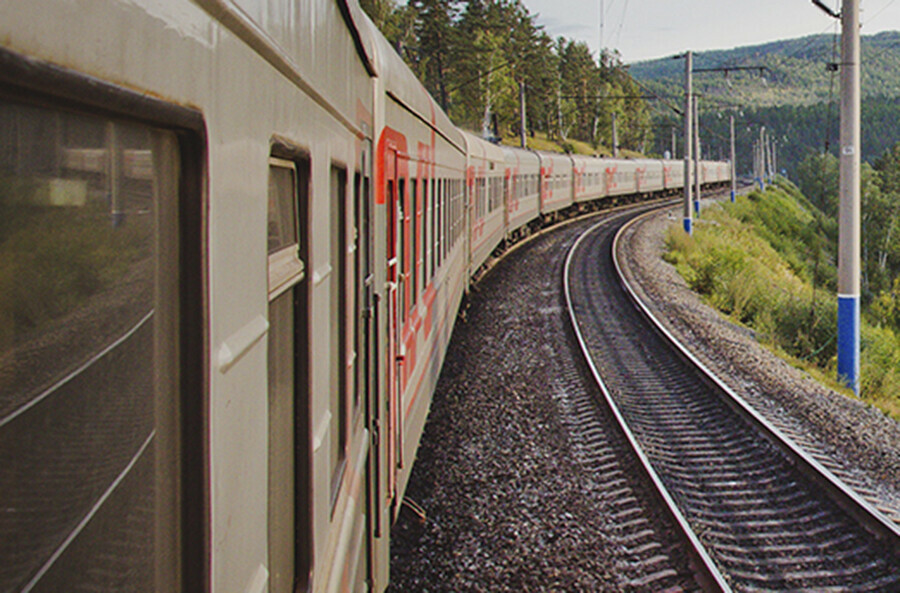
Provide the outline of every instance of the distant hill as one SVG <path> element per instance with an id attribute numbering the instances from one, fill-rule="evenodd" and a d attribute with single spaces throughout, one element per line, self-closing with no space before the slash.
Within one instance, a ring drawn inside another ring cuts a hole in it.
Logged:
<path id="1" fill-rule="evenodd" d="M 697 91 L 724 104 L 746 107 L 756 107 L 813 104 L 829 100 L 832 74 L 825 69 L 828 62 L 840 62 L 839 36 L 824 34 L 731 49 L 694 53 L 694 68 L 714 68 L 726 66 L 765 66 L 770 70 L 762 80 L 757 73 L 740 72 L 730 73 L 727 77 L 720 73 L 699 73 L 694 76 L 694 84 Z M 862 37 L 863 68 L 862 77 L 862 88 L 864 96 L 900 97 L 900 32 L 892 31 Z M 664 95 L 680 95 L 683 84 L 684 62 L 670 57 L 636 63 L 629 66 L 629 73 L 638 80 Z M 834 73 L 834 94 L 838 92 L 838 75 Z"/>
<path id="2" fill-rule="evenodd" d="M 694 69 L 734 66 L 765 66 L 769 69 L 763 79 L 757 73 L 737 72 L 726 75 L 716 72 L 694 74 L 694 88 L 701 96 L 701 134 L 705 154 L 714 158 L 728 158 L 728 114 L 736 115 L 738 171 L 747 172 L 752 164 L 751 146 L 763 124 L 779 142 L 779 166 L 791 175 L 800 161 L 809 154 L 821 152 L 827 144 L 831 152 L 836 155 L 839 125 L 839 75 L 826 70 L 826 64 L 840 61 L 839 40 L 832 35 L 815 35 L 806 37 L 726 50 L 703 52 L 694 55 Z M 900 32 L 885 32 L 863 37 L 862 112 L 863 159 L 870 162 L 900 140 Z M 629 73 L 644 86 L 680 107 L 683 95 L 684 61 L 669 58 L 630 64 Z M 660 154 L 670 148 L 672 128 L 680 137 L 680 118 L 664 108 L 657 111 L 653 152 Z"/>

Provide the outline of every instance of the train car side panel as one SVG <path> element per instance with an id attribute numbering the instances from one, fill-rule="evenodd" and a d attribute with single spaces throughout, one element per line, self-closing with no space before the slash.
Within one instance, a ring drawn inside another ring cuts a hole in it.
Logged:
<path id="1" fill-rule="evenodd" d="M 507 214 L 506 233 L 510 235 L 538 217 L 540 202 L 540 159 L 535 152 L 509 148 L 505 148 L 504 152 L 506 167 L 506 210 Z"/>

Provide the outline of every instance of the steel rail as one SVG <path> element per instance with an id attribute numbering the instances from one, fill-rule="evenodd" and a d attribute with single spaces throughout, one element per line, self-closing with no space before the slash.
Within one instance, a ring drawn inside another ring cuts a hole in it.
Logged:
<path id="1" fill-rule="evenodd" d="M 563 287 L 570 319 L 577 339 L 589 369 L 616 421 L 638 459 L 643 470 L 652 483 L 663 504 L 664 509 L 679 527 L 692 557 L 699 584 L 707 591 L 732 592 L 730 586 L 676 504 L 649 460 L 614 400 L 598 370 L 590 354 L 578 320 L 575 315 L 569 283 L 570 270 L 574 255 L 585 238 L 598 228 L 611 222 L 607 219 L 592 226 L 575 241 L 567 256 L 563 273 Z"/>
<path id="2" fill-rule="evenodd" d="M 698 369 L 709 383 L 724 396 L 724 401 L 743 418 L 765 435 L 767 439 L 789 457 L 804 475 L 823 489 L 828 497 L 863 526 L 867 531 L 896 552 L 900 553 L 900 527 L 879 511 L 768 421 L 705 365 L 683 344 L 672 334 L 641 299 L 625 275 L 618 257 L 620 243 L 625 232 L 655 212 L 651 211 L 640 215 L 626 223 L 618 232 L 613 240 L 612 249 L 613 261 L 618 278 L 630 299 L 661 336 L 670 343 L 679 355 L 691 365 Z"/>

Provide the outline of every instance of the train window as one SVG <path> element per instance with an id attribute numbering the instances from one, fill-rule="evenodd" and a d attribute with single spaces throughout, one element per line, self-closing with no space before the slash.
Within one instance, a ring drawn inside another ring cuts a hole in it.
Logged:
<path id="1" fill-rule="evenodd" d="M 448 256 L 455 246 L 456 240 L 457 201 L 459 188 L 459 180 L 453 180 L 451 191 L 449 219 L 449 235 Z"/>
<path id="2" fill-rule="evenodd" d="M 440 187 L 440 181 L 432 179 L 431 204 L 431 212 L 430 227 L 431 231 L 429 247 L 430 254 L 429 258 L 430 264 L 431 278 L 433 278 L 437 267 L 437 260 L 438 228 L 437 224 L 438 218 L 438 210 Z"/>
<path id="3" fill-rule="evenodd" d="M 419 239 L 417 221 L 418 223 L 418 180 L 414 178 L 410 180 L 411 184 L 410 189 L 410 223 L 409 266 L 410 282 L 409 284 L 410 296 L 409 306 L 411 311 L 415 307 L 417 298 L 417 251 Z"/>
<path id="4" fill-rule="evenodd" d="M 421 261 L 420 291 L 424 292 L 424 288 L 427 284 L 428 278 L 428 260 L 427 255 L 430 235 L 429 218 L 429 210 L 430 194 L 433 189 L 433 182 L 426 179 L 423 183 L 421 230 L 421 247 L 420 251 Z"/>
<path id="5" fill-rule="evenodd" d="M 455 197 L 455 209 L 453 222 L 454 230 L 453 246 L 455 247 L 459 238 L 465 210 L 463 202 L 466 198 L 466 194 L 464 192 L 465 185 L 461 180 L 457 180 L 457 185 Z"/>
<path id="6" fill-rule="evenodd" d="M 417 256 L 416 254 L 418 272 L 417 277 L 417 290 L 421 295 L 426 278 L 426 271 L 424 254 L 426 249 L 427 231 L 427 216 L 428 194 L 429 183 L 428 179 L 423 179 L 422 184 L 421 195 L 418 203 L 419 233 L 417 240 Z"/>
<path id="7" fill-rule="evenodd" d="M 480 211 L 479 212 L 479 217 L 483 217 L 486 213 L 487 199 L 487 181 L 486 177 L 482 177 L 478 179 L 478 194 Z"/>
<path id="8" fill-rule="evenodd" d="M 475 182 L 475 186 L 474 190 L 475 192 L 476 212 L 476 218 L 481 218 L 483 211 L 483 199 L 482 186 L 483 178 L 477 178 Z"/>
<path id="9" fill-rule="evenodd" d="M 330 307 L 330 321 L 329 344 L 331 412 L 330 447 L 332 474 L 331 500 L 333 506 L 336 501 L 346 461 L 346 448 L 348 440 L 348 408 L 346 394 L 346 343 L 344 335 L 346 303 L 345 289 L 346 285 L 346 191 L 347 176 L 344 168 L 332 165 L 330 179 L 331 185 L 330 214 L 330 237 L 329 260 L 332 272 L 327 278 Z"/>
<path id="10" fill-rule="evenodd" d="M 437 179 L 436 184 L 433 217 L 434 217 L 433 228 L 433 276 L 436 276 L 437 271 L 441 264 L 441 230 L 442 202 L 444 190 L 444 179 Z"/>
<path id="11" fill-rule="evenodd" d="M 292 161 L 270 158 L 268 192 L 268 279 L 270 296 L 274 297 L 302 279 L 304 271 L 304 265 L 298 254 L 299 246 L 299 238 L 297 228 L 297 168 Z"/>
<path id="12" fill-rule="evenodd" d="M 442 265 L 445 258 L 446 238 L 445 230 L 447 214 L 447 206 L 448 186 L 449 180 L 445 178 L 441 183 L 441 194 L 439 200 L 439 224 L 438 239 L 439 243 L 438 256 L 438 266 Z"/>
<path id="13" fill-rule="evenodd" d="M 441 264 L 445 261 L 448 252 L 449 232 L 449 207 L 452 183 L 453 180 L 445 179 L 444 183 L 442 200 L 441 219 Z"/>
<path id="14" fill-rule="evenodd" d="M 477 180 L 477 185 L 478 207 L 479 207 L 478 214 L 479 217 L 483 217 L 485 213 L 486 207 L 486 178 L 482 177 Z"/>
<path id="15" fill-rule="evenodd" d="M 460 180 L 458 184 L 456 200 L 456 207 L 455 226 L 454 245 L 457 244 L 464 230 L 463 226 L 465 219 L 467 209 L 471 207 L 471 205 L 468 201 L 469 197 L 466 192 L 467 188 L 465 183 Z"/>
<path id="16" fill-rule="evenodd" d="M 443 221 L 443 225 L 442 229 L 443 235 L 442 246 L 443 258 L 445 261 L 450 251 L 450 244 L 452 240 L 450 230 L 452 212 L 451 208 L 452 204 L 453 184 L 454 180 L 447 180 L 444 198 Z"/>
<path id="17" fill-rule="evenodd" d="M 268 199 L 268 250 L 269 254 L 288 246 L 298 244 L 294 194 L 296 182 L 294 165 L 288 161 L 282 161 L 278 159 L 270 159 Z M 278 199 L 283 196 L 290 196 L 292 199 Z"/>
<path id="18" fill-rule="evenodd" d="M 453 214 L 455 190 L 455 180 L 450 180 L 448 188 L 448 194 L 446 198 L 447 211 L 445 218 L 446 230 L 447 230 L 445 250 L 445 257 L 449 257 L 452 248 L 453 240 Z"/>
<path id="19" fill-rule="evenodd" d="M 0 590 L 178 591 L 182 562 L 182 467 L 195 462 L 182 456 L 181 428 L 186 419 L 179 318 L 189 327 L 192 320 L 179 301 L 191 279 L 182 279 L 182 221 L 184 199 L 181 181 L 191 176 L 182 169 L 182 150 L 176 133 L 142 124 L 0 100 L 0 448 L 3 452 L 0 495 L 0 559 Z"/>
<path id="20" fill-rule="evenodd" d="M 268 547 L 270 583 L 270 590 L 274 593 L 291 591 L 294 576 L 295 508 L 294 480 L 285 478 L 295 474 L 294 444 L 294 429 L 296 350 L 294 335 L 295 320 L 294 293 L 290 291 L 279 296 L 269 304 L 268 361 L 268 400 L 269 436 L 268 475 Z"/>
<path id="21" fill-rule="evenodd" d="M 405 213 L 407 209 L 406 204 L 406 179 L 401 177 L 398 182 L 398 197 L 397 202 L 398 214 L 397 219 L 398 239 L 397 243 L 398 273 L 398 279 L 399 309 L 402 322 L 406 320 L 406 292 L 405 288 L 406 282 L 406 230 Z"/>
<path id="22" fill-rule="evenodd" d="M 497 179 L 498 178 L 494 177 L 489 178 L 488 193 L 488 213 L 493 212 L 495 206 L 496 194 L 498 185 L 497 184 Z"/>
<path id="23" fill-rule="evenodd" d="M 424 287 L 428 285 L 430 267 L 428 258 L 430 235 L 431 231 L 430 222 L 430 203 L 433 190 L 433 180 L 427 179 L 423 181 L 422 211 L 421 228 L 422 226 L 421 238 L 421 248 L 420 252 L 421 260 L 421 271 L 420 289 L 424 294 Z"/>
<path id="24" fill-rule="evenodd" d="M 457 242 L 459 230 L 459 225 L 461 214 L 461 210 L 460 203 L 461 199 L 465 199 L 462 191 L 465 186 L 460 180 L 456 180 L 454 195 L 453 197 L 451 226 L 452 242 L 451 247 L 455 248 Z"/>
<path id="25" fill-rule="evenodd" d="M 305 291 L 300 284 L 304 278 L 301 234 L 299 226 L 307 217 L 300 214 L 309 202 L 309 159 L 295 160 L 270 158 L 268 192 L 269 216 L 269 278 L 268 387 L 269 452 L 268 459 L 268 542 L 270 591 L 277 593 L 292 591 L 295 579 L 302 584 L 306 582 L 311 564 L 311 524 L 309 410 L 309 395 L 305 377 L 307 332 Z M 287 229 L 291 231 L 278 233 L 279 244 L 273 247 L 273 229 Z"/>

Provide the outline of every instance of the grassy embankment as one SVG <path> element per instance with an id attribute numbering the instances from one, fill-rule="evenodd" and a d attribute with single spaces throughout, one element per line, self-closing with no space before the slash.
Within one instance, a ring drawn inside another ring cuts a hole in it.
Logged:
<path id="1" fill-rule="evenodd" d="M 612 157 L 611 149 L 603 145 L 593 148 L 590 143 L 572 139 L 561 143 L 555 140 L 550 140 L 544 132 L 538 132 L 533 136 L 526 136 L 527 148 L 537 150 L 551 152 L 567 152 L 584 155 L 606 157 Z M 501 144 L 505 146 L 519 147 L 520 143 L 519 136 L 505 137 L 501 140 Z M 620 152 L 620 158 L 646 158 L 640 153 L 622 148 Z"/>
<path id="2" fill-rule="evenodd" d="M 833 248 L 825 238 L 829 234 L 834 236 L 835 221 L 827 219 L 789 182 L 782 181 L 763 192 L 755 190 L 734 204 L 726 203 L 706 209 L 691 238 L 673 226 L 667 237 L 668 252 L 666 257 L 693 288 L 709 303 L 732 320 L 753 329 L 761 342 L 795 366 L 808 372 L 819 381 L 848 395 L 853 395 L 836 382 L 836 331 L 837 323 L 836 272 Z M 891 329 L 874 325 L 864 310 L 861 334 L 861 399 L 900 420 L 900 338 Z"/>

